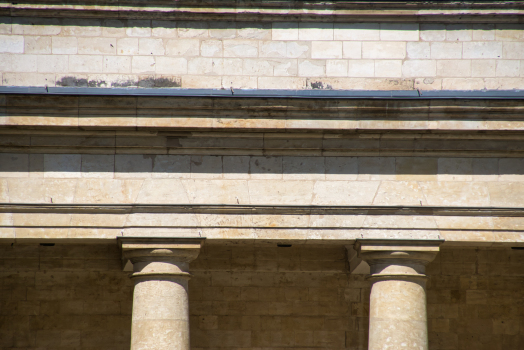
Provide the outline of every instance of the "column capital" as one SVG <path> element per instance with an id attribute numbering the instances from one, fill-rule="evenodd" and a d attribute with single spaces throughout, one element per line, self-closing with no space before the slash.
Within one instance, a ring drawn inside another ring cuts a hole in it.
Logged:
<path id="1" fill-rule="evenodd" d="M 196 238 L 132 237 L 118 237 L 118 242 L 122 252 L 123 265 L 125 266 L 128 261 L 132 263 L 134 272 L 130 277 L 141 277 L 159 275 L 183 277 L 190 277 L 188 270 L 189 262 L 197 258 L 205 239 L 200 237 Z"/>
<path id="2" fill-rule="evenodd" d="M 367 262 L 370 266 L 370 278 L 377 279 L 417 278 L 425 278 L 425 266 L 434 260 L 440 249 L 439 247 L 445 240 L 423 240 L 401 239 L 357 239 L 355 243 L 355 249 L 358 253 L 358 257 Z"/>

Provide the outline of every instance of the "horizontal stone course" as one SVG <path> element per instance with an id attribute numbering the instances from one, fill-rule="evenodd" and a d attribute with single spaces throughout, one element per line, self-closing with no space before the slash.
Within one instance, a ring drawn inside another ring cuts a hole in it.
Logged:
<path id="1" fill-rule="evenodd" d="M 160 75 L 181 81 L 179 87 L 246 88 L 275 88 L 302 89 L 312 87 L 304 81 L 283 80 L 279 77 L 317 78 L 332 89 L 372 89 L 379 90 L 392 88 L 370 78 L 412 79 L 428 77 L 454 79 L 436 84 L 417 84 L 418 89 L 509 89 L 522 88 L 524 83 L 520 60 L 524 60 L 521 34 L 524 30 L 517 25 L 506 25 L 387 23 L 317 23 L 275 22 L 271 23 L 155 21 L 147 20 L 79 20 L 17 18 L 3 26 L 4 33 L 0 35 L 0 66 L 2 73 L 2 85 L 35 86 L 88 86 L 80 80 L 92 81 L 94 86 L 138 86 L 141 74 Z M 465 69 L 437 70 L 435 65 L 441 60 L 463 60 L 470 60 L 474 70 Z M 199 59 L 203 58 L 238 59 L 239 64 L 224 71 L 214 69 L 215 61 L 201 65 Z M 366 85 L 355 84 L 350 80 L 333 83 L 327 77 L 368 79 Z M 291 69 L 277 69 L 271 59 L 286 59 Z M 504 59 L 503 65 L 512 68 L 500 68 L 497 74 L 489 67 Z M 14 73 L 56 73 L 54 79 L 50 76 L 18 75 Z M 242 69 L 255 61 L 258 69 Z M 117 55 L 134 56 L 127 59 L 115 59 Z M 205 79 L 207 74 L 214 74 L 221 78 Z M 499 77 L 503 80 L 489 81 L 488 77 Z M 377 68 L 371 69 L 366 66 L 366 61 Z M 402 69 L 398 68 L 399 60 L 403 60 Z M 71 77 L 70 81 L 60 80 L 64 77 Z M 474 84 L 470 78 L 479 78 Z M 169 56 L 180 57 L 176 61 Z"/>

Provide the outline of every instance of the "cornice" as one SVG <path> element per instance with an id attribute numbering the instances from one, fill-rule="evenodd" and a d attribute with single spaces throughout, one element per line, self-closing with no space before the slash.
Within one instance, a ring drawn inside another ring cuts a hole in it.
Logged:
<path id="1" fill-rule="evenodd" d="M 521 23 L 524 12 L 524 1 L 349 1 L 304 1 L 292 0 L 286 1 L 248 0 L 244 1 L 236 0 L 182 0 L 178 1 L 162 0 L 149 1 L 143 0 L 103 0 L 95 2 L 82 0 L 72 0 L 67 2 L 48 0 L 22 0 L 15 3 L 2 0 L 0 4 L 0 16 L 19 16 L 81 18 L 157 19 L 207 21 L 217 20 L 238 21 L 299 21 L 352 22 L 425 22 L 500 23 Z"/>

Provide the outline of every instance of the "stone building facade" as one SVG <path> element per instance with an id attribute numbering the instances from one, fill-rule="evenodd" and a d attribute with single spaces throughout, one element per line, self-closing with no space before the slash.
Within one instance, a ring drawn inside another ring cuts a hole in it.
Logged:
<path id="1" fill-rule="evenodd" d="M 125 2 L 98 1 L 96 5 L 74 0 L 66 4 L 50 1 L 0 3 L 0 349 L 50 350 L 87 349 L 196 349 L 515 350 L 524 348 L 524 31 L 522 2 L 374 2 L 231 1 Z"/>

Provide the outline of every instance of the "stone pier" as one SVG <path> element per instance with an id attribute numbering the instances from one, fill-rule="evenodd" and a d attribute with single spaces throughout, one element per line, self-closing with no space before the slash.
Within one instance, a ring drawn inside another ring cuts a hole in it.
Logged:
<path id="1" fill-rule="evenodd" d="M 190 278 L 189 269 L 189 262 L 197 258 L 204 238 L 120 238 L 121 247 L 124 259 L 129 260 L 133 265 L 133 272 L 130 276 L 134 282 L 131 340 L 131 350 L 143 350 L 147 349 L 164 350 L 172 349 L 183 350 L 190 350 L 189 323 L 188 283 Z"/>
<path id="2" fill-rule="evenodd" d="M 436 256 L 439 251 L 440 240 L 357 240 L 356 245 L 360 257 L 370 265 L 371 294 L 370 299 L 369 332 L 369 350 L 382 350 L 386 349 L 395 350 L 428 350 L 428 335 L 426 301 L 426 281 L 425 268 Z"/>

